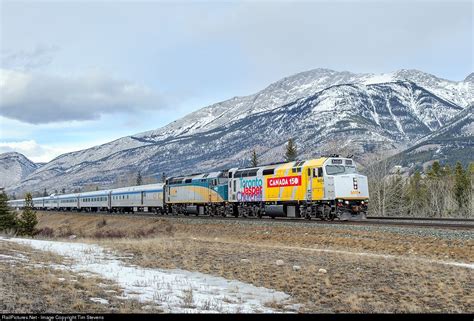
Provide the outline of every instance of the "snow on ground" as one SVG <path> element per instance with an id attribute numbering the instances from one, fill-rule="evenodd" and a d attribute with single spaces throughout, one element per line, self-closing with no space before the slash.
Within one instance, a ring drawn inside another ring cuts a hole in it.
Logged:
<path id="1" fill-rule="evenodd" d="M 61 266 L 53 265 L 52 268 L 61 268 L 83 273 L 95 273 L 104 278 L 113 280 L 124 289 L 123 299 L 136 299 L 142 302 L 152 302 L 160 306 L 165 312 L 178 313 L 221 312 L 226 313 L 250 313 L 257 312 L 270 313 L 279 311 L 264 303 L 276 303 L 284 305 L 286 311 L 296 311 L 299 306 L 290 303 L 290 296 L 285 293 L 237 281 L 195 272 L 176 269 L 170 270 L 144 268 L 126 264 L 100 246 L 91 244 L 13 238 L 0 238 L 0 242 L 14 242 L 27 245 L 42 251 L 50 251 L 65 257 L 72 259 L 73 263 Z M 100 302 L 105 304 L 106 300 Z"/>

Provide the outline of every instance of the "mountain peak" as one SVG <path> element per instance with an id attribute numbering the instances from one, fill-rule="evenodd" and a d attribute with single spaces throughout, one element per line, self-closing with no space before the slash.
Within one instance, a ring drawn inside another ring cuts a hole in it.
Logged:
<path id="1" fill-rule="evenodd" d="M 26 157 L 22 154 L 17 152 L 8 152 L 0 154 L 0 187 L 5 187 L 13 185 L 18 183 L 27 176 L 33 172 L 38 168 L 38 165 L 33 162 Z"/>
<path id="2" fill-rule="evenodd" d="M 395 72 L 394 73 L 394 77 L 397 78 L 402 78 L 408 80 L 415 81 L 431 79 L 439 80 L 441 79 L 431 74 L 420 71 L 416 69 L 401 69 Z"/>
<path id="3" fill-rule="evenodd" d="M 8 158 L 17 157 L 26 158 L 27 160 L 27 157 L 22 154 L 18 152 L 12 151 L 13 152 L 8 152 L 2 153 L 0 154 L 0 158 Z"/>
<path id="4" fill-rule="evenodd" d="M 467 82 L 474 83 L 474 72 L 470 73 L 464 80 L 464 82 Z"/>
<path id="5" fill-rule="evenodd" d="M 303 158 L 313 157 L 332 144 L 336 145 L 341 139 L 361 156 L 408 147 L 416 140 L 440 129 L 468 105 L 474 103 L 474 92 L 466 83 L 445 80 L 415 69 L 403 69 L 388 73 L 355 73 L 324 68 L 317 68 L 283 78 L 255 93 L 218 102 L 195 111 L 158 129 L 121 138 L 111 142 L 84 150 L 61 155 L 40 168 L 36 163 L 36 169 L 18 184 L 12 184 L 12 190 L 48 189 L 59 185 L 68 187 L 92 184 L 108 186 L 124 175 L 138 169 L 151 176 L 165 172 L 170 175 L 183 174 L 194 169 L 202 171 L 245 165 L 246 152 L 258 146 L 263 160 L 270 162 L 280 159 L 282 147 L 289 137 L 298 137 Z M 0 185 L 6 185 L 3 179 L 13 172 L 11 165 L 6 165 L 4 174 L 0 171 Z M 18 164 L 26 164 L 18 157 L 11 157 Z M 474 78 L 471 74 L 468 79 Z"/>

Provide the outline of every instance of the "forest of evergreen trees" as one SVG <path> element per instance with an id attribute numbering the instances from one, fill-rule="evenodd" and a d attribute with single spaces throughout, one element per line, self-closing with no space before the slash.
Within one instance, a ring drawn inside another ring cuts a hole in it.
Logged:
<path id="1" fill-rule="evenodd" d="M 366 173 L 369 180 L 369 192 L 370 196 L 369 211 L 369 216 L 402 216 L 425 217 L 457 217 L 474 218 L 474 195 L 472 187 L 474 186 L 474 163 L 471 162 L 467 168 L 463 168 L 462 164 L 458 162 L 453 169 L 450 165 L 442 165 L 436 161 L 431 165 L 425 173 L 417 171 L 408 175 L 397 170 L 387 162 L 381 161 L 366 169 Z"/>

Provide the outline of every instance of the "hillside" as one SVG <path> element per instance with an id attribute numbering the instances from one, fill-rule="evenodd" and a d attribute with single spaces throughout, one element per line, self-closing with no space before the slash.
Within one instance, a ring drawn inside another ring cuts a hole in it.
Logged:
<path id="1" fill-rule="evenodd" d="M 163 172 L 168 175 L 247 165 L 250 150 L 255 148 L 260 155 L 261 162 L 281 161 L 285 142 L 291 137 L 296 138 L 301 158 L 309 158 L 337 148 L 349 151 L 361 162 L 373 153 L 393 153 L 405 150 L 421 139 L 435 133 L 456 119 L 474 99 L 472 74 L 460 82 L 449 81 L 415 70 L 402 70 L 388 74 L 356 74 L 325 69 L 316 69 L 287 77 L 274 83 L 256 94 L 234 98 L 203 108 L 159 129 L 119 139 L 112 142 L 81 151 L 61 155 L 24 178 L 19 184 L 9 186 L 10 190 L 72 189 L 86 184 L 111 185 L 118 177 L 141 170 L 143 174 L 160 177 Z M 467 122 L 473 123 L 471 118 L 466 118 Z"/>
<path id="2" fill-rule="evenodd" d="M 31 161 L 23 155 L 19 153 L 15 152 L 9 152 L 0 154 L 0 187 L 6 187 L 14 185 L 19 183 L 23 179 L 40 167 L 39 165 Z"/>
<path id="3" fill-rule="evenodd" d="M 474 103 L 454 117 L 449 123 L 438 130 L 416 142 L 413 146 L 402 152 L 394 156 L 393 161 L 403 166 L 408 166 L 412 165 L 420 169 L 424 164 L 433 160 L 437 160 L 444 164 L 455 165 L 455 161 L 460 161 L 465 166 L 474 161 Z"/>

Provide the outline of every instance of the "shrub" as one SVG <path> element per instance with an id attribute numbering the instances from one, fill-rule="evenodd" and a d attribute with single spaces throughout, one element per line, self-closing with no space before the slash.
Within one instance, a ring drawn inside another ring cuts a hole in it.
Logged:
<path id="1" fill-rule="evenodd" d="M 99 230 L 94 233 L 94 237 L 97 238 L 101 239 L 104 238 L 122 238 L 126 236 L 126 234 L 124 231 L 118 230 Z"/>
<path id="2" fill-rule="evenodd" d="M 107 222 L 105 218 L 102 218 L 102 220 L 98 222 L 96 226 L 98 227 L 96 228 L 101 228 L 107 225 Z"/>
<path id="3" fill-rule="evenodd" d="M 54 237 L 54 230 L 52 228 L 48 227 L 44 227 L 36 231 L 35 235 L 51 238 Z"/>

